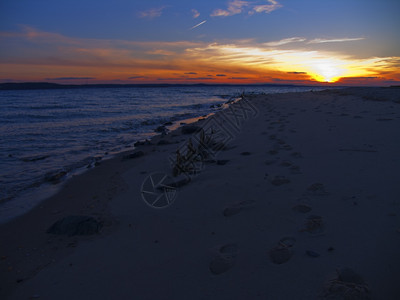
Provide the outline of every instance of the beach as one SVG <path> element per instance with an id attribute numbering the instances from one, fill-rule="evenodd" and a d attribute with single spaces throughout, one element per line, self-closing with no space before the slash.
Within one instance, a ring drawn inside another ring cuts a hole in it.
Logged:
<path id="1" fill-rule="evenodd" d="M 386 88 L 351 88 L 312 92 L 257 95 L 244 95 L 242 99 L 211 117 L 143 142 L 134 150 L 105 161 L 85 173 L 71 178 L 59 192 L 26 214 L 0 226 L 0 298 L 5 299 L 340 299 L 398 299 L 400 295 L 400 188 L 399 181 L 400 159 L 400 87 Z M 80 235 L 47 233 L 54 223 L 68 216 L 86 216 L 94 224 L 95 234 Z M 160 175 L 164 184 L 151 190 L 147 184 Z M 160 202 L 150 201 L 158 193 Z"/>

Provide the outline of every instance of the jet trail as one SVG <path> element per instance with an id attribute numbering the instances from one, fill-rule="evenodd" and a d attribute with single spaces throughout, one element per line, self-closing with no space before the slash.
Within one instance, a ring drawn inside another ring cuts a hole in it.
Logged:
<path id="1" fill-rule="evenodd" d="M 208 21 L 206 20 L 203 21 L 196 25 L 190 28 L 189 30 L 192 30 L 202 25 Z"/>

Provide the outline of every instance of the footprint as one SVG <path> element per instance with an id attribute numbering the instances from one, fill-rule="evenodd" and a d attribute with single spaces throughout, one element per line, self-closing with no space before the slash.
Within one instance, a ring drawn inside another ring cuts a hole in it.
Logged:
<path id="1" fill-rule="evenodd" d="M 279 241 L 278 245 L 271 249 L 269 253 L 270 258 L 273 263 L 276 264 L 281 264 L 285 263 L 290 260 L 293 255 L 293 253 L 291 249 L 294 245 L 296 240 L 294 238 L 290 237 L 284 237 Z"/>
<path id="2" fill-rule="evenodd" d="M 280 164 L 280 166 L 287 167 L 289 167 L 293 165 L 292 162 L 288 161 L 282 161 Z"/>
<path id="3" fill-rule="evenodd" d="M 271 184 L 275 186 L 279 186 L 290 183 L 291 182 L 290 179 L 289 179 L 284 176 L 276 176 L 271 180 Z"/>
<path id="4" fill-rule="evenodd" d="M 327 192 L 326 192 L 324 184 L 320 183 L 315 183 L 313 184 L 307 188 L 307 194 L 318 195 L 326 195 L 329 193 Z"/>
<path id="5" fill-rule="evenodd" d="M 227 207 L 223 210 L 223 214 L 225 217 L 229 217 L 239 213 L 240 212 L 245 209 L 249 208 L 254 205 L 255 201 L 253 200 L 245 200 L 228 207 Z"/>
<path id="6" fill-rule="evenodd" d="M 330 280 L 325 284 L 323 292 L 322 299 L 372 299 L 370 289 L 368 285 L 361 276 L 349 268 L 338 269 L 336 277 Z"/>
<path id="7" fill-rule="evenodd" d="M 296 165 L 293 165 L 290 169 L 292 174 L 302 174 L 300 167 Z"/>
<path id="8" fill-rule="evenodd" d="M 288 150 L 286 151 L 290 151 L 293 150 L 292 146 L 291 146 L 287 144 L 286 143 L 283 147 L 283 149 Z"/>
<path id="9" fill-rule="evenodd" d="M 221 247 L 220 246 L 219 252 L 223 254 L 236 254 L 238 249 L 238 246 L 235 244 L 227 244 L 225 245 Z"/>
<path id="10" fill-rule="evenodd" d="M 291 156 L 295 158 L 302 158 L 302 154 L 299 152 L 294 152 L 290 154 L 292 155 Z"/>
<path id="11" fill-rule="evenodd" d="M 300 204 L 295 206 L 291 209 L 294 211 L 301 213 L 307 213 L 311 211 L 312 209 L 311 207 L 305 204 Z"/>
<path id="12" fill-rule="evenodd" d="M 310 233 L 313 234 L 320 234 L 324 232 L 324 224 L 323 220 L 321 216 L 313 215 L 312 215 L 308 217 L 305 222 L 305 228 L 304 228 L 299 231 L 303 232 L 305 231 Z"/>
<path id="13" fill-rule="evenodd" d="M 265 162 L 266 165 L 271 165 L 277 162 L 277 160 L 268 160 L 266 161 Z"/>
<path id="14" fill-rule="evenodd" d="M 277 150 L 271 150 L 267 152 L 271 155 L 275 155 L 279 153 Z"/>
<path id="15" fill-rule="evenodd" d="M 283 238 L 279 241 L 279 245 L 282 245 L 286 247 L 293 247 L 296 241 L 297 240 L 293 237 L 285 237 Z"/>
<path id="16" fill-rule="evenodd" d="M 236 260 L 236 256 L 238 251 L 238 248 L 236 244 L 227 244 L 220 247 L 218 252 L 216 256 L 212 259 L 210 263 L 209 268 L 212 274 L 217 275 L 221 274 L 226 272 L 234 266 Z"/>
<path id="17" fill-rule="evenodd" d="M 277 141 L 279 145 L 284 145 L 287 143 L 283 140 L 279 139 Z"/>

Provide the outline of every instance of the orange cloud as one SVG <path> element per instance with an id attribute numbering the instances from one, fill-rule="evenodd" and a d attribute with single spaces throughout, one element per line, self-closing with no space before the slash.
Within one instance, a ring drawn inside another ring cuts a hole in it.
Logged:
<path id="1" fill-rule="evenodd" d="M 276 0 L 265 0 L 270 4 L 255 4 L 258 2 L 238 0 L 235 0 L 228 3 L 228 7 L 225 9 L 215 9 L 210 16 L 215 17 L 224 17 L 236 15 L 241 13 L 245 11 L 250 15 L 257 13 L 270 13 L 273 11 L 282 7 Z"/>
<path id="2" fill-rule="evenodd" d="M 200 13 L 195 9 L 193 9 L 191 10 L 193 18 L 198 18 L 200 15 Z"/>
<path id="3" fill-rule="evenodd" d="M 257 44 L 253 41 L 234 41 L 225 44 L 186 41 L 166 42 L 148 42 L 117 40 L 83 39 L 66 37 L 56 33 L 42 32 L 25 26 L 22 31 L 16 33 L 0 32 L 1 53 L 0 60 L 0 78 L 12 78 L 16 80 L 42 80 L 50 78 L 96 78 L 91 81 L 106 81 L 121 80 L 127 82 L 156 82 L 160 80 L 171 82 L 211 82 L 257 83 L 274 82 L 307 84 L 321 82 L 353 82 L 348 78 L 358 78 L 359 82 L 364 78 L 367 84 L 373 76 L 375 82 L 399 82 L 400 57 L 373 57 L 365 59 L 351 57 L 340 53 L 292 48 L 283 50 L 277 47 L 285 44 L 306 42 L 304 38 L 298 37 L 285 39 L 274 42 Z"/>
<path id="4" fill-rule="evenodd" d="M 239 0 L 235 0 L 230 2 L 229 1 L 228 8 L 225 10 L 221 9 L 217 9 L 212 12 L 211 16 L 215 17 L 219 17 L 224 16 L 224 17 L 228 16 L 232 16 L 238 14 L 240 14 L 245 6 L 247 6 L 250 4 L 246 1 Z"/>
<path id="5" fill-rule="evenodd" d="M 282 7 L 283 6 L 276 1 L 274 0 L 269 0 L 267 1 L 271 4 L 259 5 L 257 5 L 253 7 L 253 11 L 257 13 L 266 12 L 264 13 L 269 13 L 277 9 Z"/>

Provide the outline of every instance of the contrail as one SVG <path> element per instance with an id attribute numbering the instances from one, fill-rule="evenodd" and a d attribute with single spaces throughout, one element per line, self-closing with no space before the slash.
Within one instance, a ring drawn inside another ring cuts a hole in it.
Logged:
<path id="1" fill-rule="evenodd" d="M 189 30 L 192 30 L 198 27 L 207 22 L 207 20 L 205 20 L 196 25 L 190 28 Z"/>

